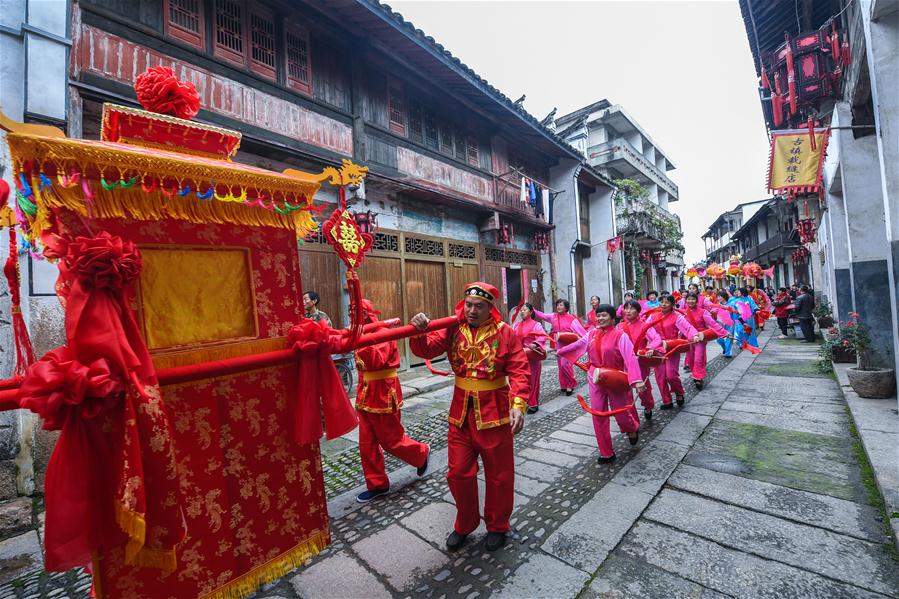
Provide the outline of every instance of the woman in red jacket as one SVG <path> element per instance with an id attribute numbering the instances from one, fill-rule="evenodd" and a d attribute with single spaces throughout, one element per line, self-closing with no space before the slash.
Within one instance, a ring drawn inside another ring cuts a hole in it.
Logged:
<path id="1" fill-rule="evenodd" d="M 792 297 L 786 287 L 780 287 L 777 295 L 773 301 L 774 310 L 774 314 L 777 319 L 777 322 L 782 334 L 780 338 L 784 339 L 787 338 L 787 329 L 789 312 L 792 301 Z"/>

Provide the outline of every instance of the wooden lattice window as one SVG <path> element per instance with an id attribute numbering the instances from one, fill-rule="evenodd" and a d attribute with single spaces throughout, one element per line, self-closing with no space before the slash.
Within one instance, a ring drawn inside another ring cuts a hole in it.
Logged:
<path id="1" fill-rule="evenodd" d="M 444 250 L 444 246 L 443 241 L 424 238 L 410 237 L 405 237 L 405 241 L 404 246 L 406 254 L 414 254 L 426 256 L 442 257 L 445 255 Z"/>
<path id="2" fill-rule="evenodd" d="M 420 101 L 410 99 L 408 111 L 409 111 L 409 138 L 420 143 L 423 141 L 423 120 L 422 109 Z"/>
<path id="3" fill-rule="evenodd" d="M 440 140 L 440 151 L 451 156 L 453 155 L 454 148 L 452 127 L 447 122 L 443 122 L 439 124 Z"/>
<path id="4" fill-rule="evenodd" d="M 215 11 L 213 16 L 215 37 L 214 55 L 237 64 L 245 65 L 245 54 L 244 25 L 242 15 L 242 3 L 238 0 L 215 0 Z"/>
<path id="5" fill-rule="evenodd" d="M 425 139 L 425 145 L 436 150 L 439 145 L 439 138 L 435 111 L 429 108 L 425 112 L 425 121 L 424 125 Z"/>
<path id="6" fill-rule="evenodd" d="M 249 13 L 250 68 L 254 72 L 270 79 L 276 79 L 276 46 L 275 19 L 272 11 L 257 5 L 251 5 Z"/>
<path id="7" fill-rule="evenodd" d="M 309 40 L 309 34 L 307 29 L 295 23 L 288 22 L 285 26 L 285 50 L 287 81 L 289 86 L 305 94 L 312 94 L 312 87 L 311 47 Z"/>
<path id="8" fill-rule="evenodd" d="M 473 166 L 479 166 L 480 162 L 478 139 L 475 133 L 469 132 L 467 139 L 467 159 L 469 164 Z"/>
<path id="9" fill-rule="evenodd" d="M 203 9 L 202 0 L 166 0 L 166 32 L 168 36 L 196 47 L 203 50 L 205 41 L 204 28 Z"/>
<path id="10" fill-rule="evenodd" d="M 477 256 L 476 253 L 476 247 L 472 245 L 455 243 L 448 243 L 449 255 L 450 258 L 454 258 L 471 260 L 475 260 Z"/>
<path id="11" fill-rule="evenodd" d="M 374 236 L 373 250 L 385 252 L 398 253 L 399 251 L 399 236 L 395 234 L 391 234 L 376 232 Z"/>
<path id="12" fill-rule="evenodd" d="M 406 129 L 405 101 L 402 83 L 396 79 L 390 78 L 388 81 L 388 103 L 389 125 L 390 130 L 401 135 L 405 135 Z"/>
<path id="13" fill-rule="evenodd" d="M 466 160 L 466 137 L 461 128 L 456 128 L 454 131 L 454 145 L 456 158 L 460 160 Z"/>

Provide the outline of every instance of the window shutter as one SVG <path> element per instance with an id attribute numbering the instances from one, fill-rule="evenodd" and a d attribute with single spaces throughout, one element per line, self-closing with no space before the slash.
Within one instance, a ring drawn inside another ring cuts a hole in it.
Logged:
<path id="1" fill-rule="evenodd" d="M 432 108 L 428 108 L 425 112 L 425 121 L 424 125 L 425 137 L 425 142 L 427 146 L 433 149 L 438 149 L 439 141 L 438 130 L 436 120 L 436 115 Z"/>
<path id="2" fill-rule="evenodd" d="M 441 122 L 439 126 L 440 138 L 440 152 L 452 156 L 454 150 L 452 128 L 447 122 Z"/>
<path id="3" fill-rule="evenodd" d="M 166 32 L 168 36 L 196 47 L 203 49 L 205 40 L 204 31 L 204 23 L 201 0 L 166 0 Z"/>
<path id="4" fill-rule="evenodd" d="M 285 46 L 287 81 L 289 86 L 305 94 L 312 94 L 312 76 L 310 44 L 308 30 L 304 27 L 294 23 L 287 23 L 285 27 Z"/>
<path id="5" fill-rule="evenodd" d="M 405 100 L 403 90 L 402 83 L 392 78 L 388 80 L 388 103 L 389 125 L 390 130 L 401 135 L 406 135 L 406 129 Z"/>
<path id="6" fill-rule="evenodd" d="M 251 45 L 250 58 L 250 64 L 251 70 L 272 80 L 276 79 L 276 62 L 275 23 L 274 14 L 268 9 L 257 5 L 250 8 L 249 37 Z"/>
<path id="7" fill-rule="evenodd" d="M 469 164 L 473 166 L 480 166 L 478 140 L 476 134 L 472 132 L 469 132 L 467 138 L 467 159 Z"/>
<path id="8" fill-rule="evenodd" d="M 466 137 L 461 128 L 456 128 L 454 131 L 454 139 L 455 155 L 458 160 L 466 160 Z"/>
<path id="9" fill-rule="evenodd" d="M 239 0 L 215 0 L 214 22 L 215 26 L 215 40 L 214 55 L 237 64 L 245 65 L 245 52 L 244 27 L 241 3 Z"/>

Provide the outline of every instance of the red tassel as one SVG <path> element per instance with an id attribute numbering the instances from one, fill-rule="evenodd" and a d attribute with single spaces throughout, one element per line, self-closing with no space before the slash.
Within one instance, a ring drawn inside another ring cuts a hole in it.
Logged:
<path id="1" fill-rule="evenodd" d="M 787 41 L 786 61 L 787 67 L 787 76 L 788 84 L 789 100 L 791 115 L 795 115 L 797 112 L 797 98 L 794 63 L 792 49 L 792 45 L 788 36 L 785 36 Z"/>
<path id="2" fill-rule="evenodd" d="M 770 90 L 770 84 L 765 67 L 762 64 L 761 74 L 761 78 L 762 88 L 765 90 Z"/>
<path id="3" fill-rule="evenodd" d="M 847 66 L 851 64 L 851 53 L 848 38 L 844 31 L 842 38 L 842 53 L 841 57 L 843 65 Z"/>
<path id="4" fill-rule="evenodd" d="M 809 133 L 810 145 L 812 152 L 817 150 L 815 137 L 814 126 L 813 121 L 811 116 L 809 116 L 807 122 L 808 129 Z"/>
<path id="5" fill-rule="evenodd" d="M 16 349 L 16 362 L 13 376 L 24 376 L 27 369 L 35 360 L 33 348 L 20 306 L 20 274 L 15 229 L 10 226 L 9 233 L 10 253 L 3 270 L 9 286 L 12 306 L 11 310 L 14 340 Z"/>
<path id="6" fill-rule="evenodd" d="M 774 77 L 775 91 L 772 97 L 772 109 L 774 122 L 775 126 L 780 126 L 783 121 L 783 97 L 781 93 L 780 77 L 779 73 L 775 72 Z"/>

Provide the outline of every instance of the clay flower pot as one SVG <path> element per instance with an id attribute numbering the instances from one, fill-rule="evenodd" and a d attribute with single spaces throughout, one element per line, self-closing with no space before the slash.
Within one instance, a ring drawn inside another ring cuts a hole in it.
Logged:
<path id="1" fill-rule="evenodd" d="M 862 370 L 857 367 L 850 367 L 847 372 L 849 381 L 852 388 L 860 397 L 865 398 L 883 399 L 890 398 L 895 394 L 896 386 L 895 373 L 893 369 L 882 369 L 878 368 Z"/>

